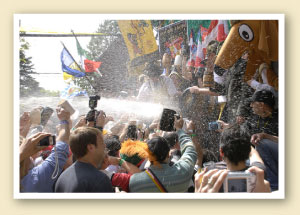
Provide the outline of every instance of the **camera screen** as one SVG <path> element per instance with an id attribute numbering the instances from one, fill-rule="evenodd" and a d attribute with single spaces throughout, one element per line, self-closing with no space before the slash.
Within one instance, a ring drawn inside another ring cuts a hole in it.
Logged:
<path id="1" fill-rule="evenodd" d="M 247 179 L 243 178 L 245 179 L 229 179 L 228 182 L 228 192 L 247 192 Z"/>
<path id="2" fill-rule="evenodd" d="M 54 145 L 56 144 L 56 140 L 55 136 L 48 136 L 44 138 L 39 142 L 38 146 L 45 146 Z"/>
<path id="3" fill-rule="evenodd" d="M 219 124 L 216 122 L 210 122 L 209 125 L 209 130 L 218 130 L 219 128 Z"/>

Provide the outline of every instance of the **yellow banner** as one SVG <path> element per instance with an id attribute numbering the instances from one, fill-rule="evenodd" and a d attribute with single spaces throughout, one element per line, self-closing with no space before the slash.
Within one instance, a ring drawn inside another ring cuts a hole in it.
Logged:
<path id="1" fill-rule="evenodd" d="M 129 55 L 131 61 L 135 61 L 134 66 L 136 66 L 148 61 L 149 59 L 153 59 L 158 56 L 158 47 L 155 40 L 152 27 L 150 20 L 119 20 L 118 23 L 121 32 L 128 50 Z M 156 53 L 154 58 L 153 53 Z"/>

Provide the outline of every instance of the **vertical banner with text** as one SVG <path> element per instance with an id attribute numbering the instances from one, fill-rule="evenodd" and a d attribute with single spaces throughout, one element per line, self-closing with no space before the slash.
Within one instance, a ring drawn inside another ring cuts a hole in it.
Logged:
<path id="1" fill-rule="evenodd" d="M 162 56 L 165 53 L 169 53 L 174 59 L 177 54 L 179 54 L 181 49 L 183 45 L 187 45 L 187 28 L 186 21 L 181 21 L 173 24 L 168 25 L 159 29 L 158 31 L 159 37 L 159 51 Z"/>

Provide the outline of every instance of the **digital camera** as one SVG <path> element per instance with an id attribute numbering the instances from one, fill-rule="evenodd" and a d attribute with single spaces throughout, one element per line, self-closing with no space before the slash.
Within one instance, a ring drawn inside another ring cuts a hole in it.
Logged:
<path id="1" fill-rule="evenodd" d="M 53 134 L 52 136 L 48 136 L 44 138 L 41 140 L 40 141 L 38 144 L 38 146 L 46 146 L 55 145 L 56 143 L 56 138 Z"/>
<path id="2" fill-rule="evenodd" d="M 215 121 L 216 122 L 209 122 L 209 126 L 208 129 L 211 130 L 220 130 L 221 128 L 221 124 L 219 122 Z"/>
<path id="3" fill-rule="evenodd" d="M 256 180 L 256 176 L 255 174 L 248 171 L 238 171 L 234 172 L 229 172 L 226 178 L 223 183 L 223 188 L 224 192 L 252 192 L 255 187 Z"/>

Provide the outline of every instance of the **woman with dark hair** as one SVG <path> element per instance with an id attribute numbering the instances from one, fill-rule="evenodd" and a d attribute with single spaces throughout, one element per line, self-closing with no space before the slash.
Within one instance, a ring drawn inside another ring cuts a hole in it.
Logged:
<path id="1" fill-rule="evenodd" d="M 182 155 L 180 159 L 171 166 L 169 164 L 169 154 L 170 148 L 168 143 L 166 139 L 162 137 L 155 137 L 151 139 L 147 142 L 148 148 L 147 150 L 148 154 L 148 159 L 151 163 L 150 167 L 146 169 L 146 171 L 140 173 L 134 174 L 130 177 L 129 188 L 130 192 L 185 192 L 188 190 L 193 173 L 195 164 L 197 159 L 197 153 L 194 146 L 190 136 L 184 133 L 182 129 L 183 125 L 183 120 L 181 117 L 179 120 L 175 120 L 174 127 L 176 128 L 177 132 L 179 138 L 180 148 Z"/>

